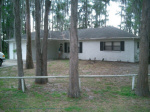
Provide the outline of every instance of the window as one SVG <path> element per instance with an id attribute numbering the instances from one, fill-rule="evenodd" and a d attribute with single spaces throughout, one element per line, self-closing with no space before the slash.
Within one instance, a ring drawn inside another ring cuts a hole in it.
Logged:
<path id="1" fill-rule="evenodd" d="M 139 48 L 139 42 L 137 42 L 137 48 Z"/>
<path id="2" fill-rule="evenodd" d="M 124 41 L 118 41 L 114 42 L 116 41 L 110 42 L 111 41 L 107 42 L 100 42 L 100 50 L 103 51 L 124 51 Z"/>
<path id="3" fill-rule="evenodd" d="M 105 42 L 104 45 L 104 49 L 107 50 L 112 50 L 112 42 Z"/>
<path id="4" fill-rule="evenodd" d="M 70 46 L 69 42 L 65 42 L 64 45 L 64 53 L 69 53 L 70 51 Z"/>
<path id="5" fill-rule="evenodd" d="M 70 53 L 70 43 L 69 42 L 65 42 L 64 45 L 64 53 Z M 80 53 L 84 52 L 82 50 L 82 42 L 79 42 L 78 45 L 78 52 Z"/>
<path id="6" fill-rule="evenodd" d="M 120 51 L 121 49 L 121 42 L 113 42 L 113 50 L 116 51 Z"/>
<path id="7" fill-rule="evenodd" d="M 82 42 L 79 42 L 78 47 L 79 45 L 78 52 L 81 53 L 82 53 Z"/>

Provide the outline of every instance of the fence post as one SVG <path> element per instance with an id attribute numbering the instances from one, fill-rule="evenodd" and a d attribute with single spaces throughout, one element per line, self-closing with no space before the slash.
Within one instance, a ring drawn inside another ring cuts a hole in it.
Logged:
<path id="1" fill-rule="evenodd" d="M 81 92 L 81 82 L 79 77 L 79 88 Z"/>
<path id="2" fill-rule="evenodd" d="M 21 79 L 22 89 L 23 92 L 25 92 L 24 83 L 24 79 Z"/>
<path id="3" fill-rule="evenodd" d="M 134 90 L 135 82 L 135 76 L 136 75 L 132 76 L 132 90 Z"/>

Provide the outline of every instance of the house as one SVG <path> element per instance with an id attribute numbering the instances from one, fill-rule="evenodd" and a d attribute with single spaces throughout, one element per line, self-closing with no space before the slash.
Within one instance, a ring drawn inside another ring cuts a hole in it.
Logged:
<path id="1" fill-rule="evenodd" d="M 111 26 L 106 26 L 108 27 L 98 28 L 78 29 L 78 37 L 79 43 L 78 45 L 79 49 L 79 53 L 78 55 L 80 60 L 90 60 L 88 59 L 95 60 L 116 61 L 131 62 L 135 62 L 139 60 L 139 37 L 136 36 L 127 32 Z M 56 31 L 51 31 L 50 33 L 49 31 L 48 44 L 48 59 L 58 59 L 59 57 L 59 50 L 60 46 L 62 47 L 63 51 L 61 55 L 61 59 L 69 58 L 70 47 L 69 38 L 69 31 L 62 31 L 64 32 Z M 16 44 L 14 39 L 10 39 L 12 40 L 8 40 L 9 44 L 9 49 L 10 59 L 15 59 L 17 58 L 16 53 Z M 24 61 L 26 58 L 26 35 L 22 35 L 22 54 Z M 33 59 L 34 61 L 36 57 L 35 42 L 35 32 L 33 32 L 32 34 L 31 32 L 32 42 L 32 51 Z M 43 31 L 41 31 L 41 40 L 42 42 Z"/>

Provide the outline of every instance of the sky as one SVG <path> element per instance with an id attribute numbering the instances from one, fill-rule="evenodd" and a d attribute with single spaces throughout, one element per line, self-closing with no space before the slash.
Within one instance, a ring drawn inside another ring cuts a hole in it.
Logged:
<path id="1" fill-rule="evenodd" d="M 114 26 L 114 27 L 118 27 L 119 24 L 120 26 L 121 19 L 119 15 L 117 15 L 115 14 L 121 11 L 121 9 L 119 7 L 119 3 L 118 2 L 114 2 L 110 1 L 110 5 L 109 3 L 107 10 L 108 10 L 109 17 L 107 18 L 110 20 L 107 21 L 107 25 Z"/>

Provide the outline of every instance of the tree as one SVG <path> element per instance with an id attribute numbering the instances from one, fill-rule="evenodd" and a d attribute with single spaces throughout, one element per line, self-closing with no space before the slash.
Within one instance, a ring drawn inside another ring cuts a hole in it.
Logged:
<path id="1" fill-rule="evenodd" d="M 68 25 L 69 27 L 68 23 L 69 19 L 68 18 L 68 5 L 69 5 L 68 1 L 64 0 L 62 1 L 58 0 L 60 1 L 53 1 L 52 4 L 53 2 L 52 7 L 52 31 L 54 27 L 56 29 L 54 30 L 62 31 L 68 29 Z"/>
<path id="2" fill-rule="evenodd" d="M 115 14 L 118 15 L 121 17 L 120 22 L 121 20 L 120 25 L 117 25 L 121 28 L 119 29 L 122 29 L 122 25 L 123 21 L 122 22 L 124 15 L 124 10 L 125 12 L 124 8 L 125 9 L 124 5 L 120 5 L 119 7 L 121 8 L 121 11 Z"/>
<path id="3" fill-rule="evenodd" d="M 149 46 L 150 32 L 149 34 L 150 28 L 150 14 L 149 16 L 150 12 L 150 0 L 143 0 L 142 15 L 141 29 L 140 32 L 140 49 L 139 64 L 139 68 L 137 81 L 136 90 L 136 94 L 139 96 L 150 96 L 148 82 L 148 62 L 149 50 Z"/>
<path id="4" fill-rule="evenodd" d="M 107 16 L 107 4 L 108 4 L 110 0 L 104 0 L 105 4 L 105 26 L 106 28 Z"/>
<path id="5" fill-rule="evenodd" d="M 20 6 L 21 10 L 20 12 L 21 16 L 21 34 L 25 34 L 26 32 L 26 21 L 25 17 L 26 19 L 25 10 L 26 12 L 25 7 L 26 9 L 25 4 L 25 0 L 20 0 L 20 2 L 21 8 Z"/>
<path id="6" fill-rule="evenodd" d="M 35 67 L 34 66 L 32 56 L 31 42 L 31 36 L 30 23 L 30 13 L 29 0 L 26 0 L 26 25 L 27 39 L 27 49 L 26 53 L 27 51 L 26 58 L 26 67 L 27 69 L 31 69 Z"/>
<path id="7" fill-rule="evenodd" d="M 41 17 L 40 12 L 40 0 L 36 0 L 35 3 L 35 15 L 36 31 L 36 76 L 43 76 L 47 75 L 47 46 L 48 30 L 48 16 L 51 3 L 51 1 L 47 0 L 45 2 L 45 10 L 46 8 L 45 12 L 44 25 L 44 32 L 43 47 L 42 51 L 41 52 L 40 36 L 40 21 Z M 35 79 L 35 83 L 42 84 L 43 84 L 47 83 L 48 79 L 44 78 L 46 79 L 42 79 L 43 78 L 39 79 Z"/>
<path id="8" fill-rule="evenodd" d="M 87 27 L 91 25 L 89 25 L 90 20 L 89 22 L 89 16 L 92 11 L 91 10 L 92 5 L 90 4 L 89 0 L 79 0 L 79 5 L 80 3 L 79 8 L 78 17 L 79 27 L 80 28 L 89 28 Z"/>
<path id="9" fill-rule="evenodd" d="M 128 0 L 126 4 L 122 7 L 121 5 L 121 8 L 125 7 L 123 8 L 125 9 L 120 11 L 122 12 L 123 10 L 123 13 L 121 14 L 120 12 L 121 19 L 122 17 L 121 15 L 124 13 L 126 15 L 123 15 L 124 18 L 120 25 L 121 28 L 122 26 L 122 28 L 130 33 L 134 33 L 135 35 L 139 35 L 140 28 L 140 24 L 142 9 L 142 0 Z"/>
<path id="10" fill-rule="evenodd" d="M 47 46 L 48 32 L 48 17 L 50 9 L 51 3 L 51 1 L 47 0 L 45 0 L 45 10 L 44 25 L 44 33 L 43 44 L 44 42 L 42 51 L 43 57 L 42 55 L 43 63 L 43 68 L 42 72 L 44 73 L 41 73 L 45 76 L 47 76 Z M 46 79 L 44 80 L 43 78 L 45 84 L 46 83 L 48 82 L 48 79 Z"/>
<path id="11" fill-rule="evenodd" d="M 2 42 L 1 35 L 2 31 L 1 18 L 1 13 L 3 2 L 3 0 L 0 0 L 0 50 L 2 53 Z"/>
<path id="12" fill-rule="evenodd" d="M 35 26 L 36 34 L 35 40 L 36 44 L 36 76 L 41 76 L 42 66 L 42 57 L 41 54 L 42 56 L 41 52 L 41 48 L 40 45 L 41 47 L 40 40 L 40 23 L 41 19 L 40 6 L 40 0 L 35 0 L 35 22 L 36 28 Z M 38 84 L 42 83 L 41 79 L 35 79 L 35 83 L 40 83 Z"/>
<path id="13" fill-rule="evenodd" d="M 70 63 L 69 74 L 70 74 L 69 78 L 69 82 L 68 97 L 70 97 L 75 98 L 80 97 L 79 81 L 78 70 L 78 42 L 77 27 L 77 12 L 78 0 L 71 0 L 71 24 L 70 28 L 71 26 L 70 33 Z"/>
<path id="14" fill-rule="evenodd" d="M 20 25 L 21 27 L 20 14 L 20 0 L 14 0 L 14 9 L 15 23 L 15 37 L 17 49 L 17 58 L 18 72 L 18 76 L 20 77 L 24 76 L 23 67 L 22 55 L 21 42 L 21 29 Z M 18 89 L 21 90 L 22 88 L 21 83 L 21 79 L 19 79 L 18 82 Z"/>
<path id="15" fill-rule="evenodd" d="M 94 0 L 93 3 L 93 7 L 92 7 L 95 12 L 94 20 L 95 18 L 94 22 L 93 20 L 94 26 L 95 28 L 100 27 L 104 24 L 104 20 L 101 19 L 101 16 L 105 14 L 105 9 L 104 8 L 105 4 L 101 1 L 103 0 Z"/>
<path id="16" fill-rule="evenodd" d="M 6 58 L 9 54 L 8 53 L 9 50 L 8 43 L 7 43 L 3 40 L 7 40 L 13 37 L 14 27 L 14 23 L 13 25 L 14 21 L 13 8 L 13 2 L 10 0 L 2 0 L 0 1 L 4 3 L 0 4 L 2 6 L 1 9 L 1 30 L 2 28 L 1 36 L 4 38 L 1 38 L 2 42 L 2 51 L 6 56 Z"/>

